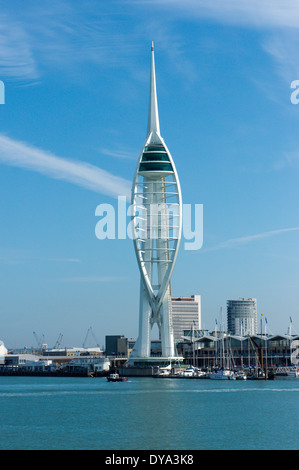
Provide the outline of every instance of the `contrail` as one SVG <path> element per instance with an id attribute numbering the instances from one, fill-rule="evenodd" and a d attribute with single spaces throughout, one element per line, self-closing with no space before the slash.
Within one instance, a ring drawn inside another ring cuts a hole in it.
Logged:
<path id="1" fill-rule="evenodd" d="M 252 241 L 265 238 L 284 233 L 294 231 L 299 231 L 299 227 L 294 227 L 292 228 L 287 228 L 264 232 L 258 234 L 245 236 L 236 238 L 233 238 L 219 244 L 214 247 L 208 248 L 203 251 L 213 251 L 225 248 L 228 248 L 233 247 L 252 242 Z"/>
<path id="2" fill-rule="evenodd" d="M 62 158 L 55 155 L 50 152 L 40 149 L 26 143 L 14 140 L 0 133 L 0 163 L 22 168 L 40 173 L 52 178 L 69 182 L 98 193 L 107 195 L 116 198 L 120 195 L 124 195 L 130 198 L 130 182 L 123 178 L 114 175 L 100 168 L 88 163 L 74 160 L 74 161 Z"/>

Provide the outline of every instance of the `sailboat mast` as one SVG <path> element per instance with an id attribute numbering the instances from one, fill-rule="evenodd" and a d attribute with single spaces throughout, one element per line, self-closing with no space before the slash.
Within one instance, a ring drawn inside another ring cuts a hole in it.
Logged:
<path id="1" fill-rule="evenodd" d="M 263 314 L 261 314 L 261 368 L 263 372 L 263 345 L 262 330 L 262 320 Z"/>
<path id="2" fill-rule="evenodd" d="M 292 335 L 292 319 L 290 316 L 289 336 L 289 346 L 290 362 L 290 366 L 292 366 L 292 362 L 291 358 L 292 354 L 291 347 L 292 343 L 291 339 Z"/>
<path id="3" fill-rule="evenodd" d="M 221 317 L 222 333 L 222 363 L 221 367 L 224 368 L 225 368 L 225 352 L 224 335 L 224 327 L 223 318 L 223 314 L 222 305 L 221 308 Z"/>
<path id="4" fill-rule="evenodd" d="M 217 368 L 218 364 L 218 342 L 217 325 L 217 318 L 215 321 L 215 334 L 216 338 L 215 347 L 215 365 Z"/>
<path id="5" fill-rule="evenodd" d="M 243 339 L 242 341 L 243 335 L 243 320 L 242 318 L 241 325 L 241 368 L 243 371 Z"/>

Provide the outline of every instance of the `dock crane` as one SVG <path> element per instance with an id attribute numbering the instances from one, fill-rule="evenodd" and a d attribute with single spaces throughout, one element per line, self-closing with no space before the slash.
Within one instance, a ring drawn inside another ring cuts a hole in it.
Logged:
<path id="1" fill-rule="evenodd" d="M 60 333 L 58 338 L 53 348 L 54 349 L 59 349 L 59 347 L 60 347 L 63 336 L 63 335 L 64 334 Z"/>
<path id="2" fill-rule="evenodd" d="M 42 346 L 44 343 L 44 335 L 43 333 L 40 339 L 39 339 L 36 333 L 37 332 L 33 332 L 33 334 L 37 343 L 38 349 L 40 351 L 42 350 Z"/>
<path id="3" fill-rule="evenodd" d="M 88 329 L 82 346 L 84 348 L 86 348 L 87 341 L 89 334 L 91 334 L 95 342 L 96 346 L 96 347 L 100 347 L 100 346 L 93 332 L 92 327 L 88 327 L 90 328 Z"/>

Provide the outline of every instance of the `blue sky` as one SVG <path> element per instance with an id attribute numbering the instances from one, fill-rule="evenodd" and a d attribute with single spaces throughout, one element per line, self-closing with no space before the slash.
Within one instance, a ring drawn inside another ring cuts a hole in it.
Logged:
<path id="1" fill-rule="evenodd" d="M 297 0 L 245 1 L 169 0 L 137 1 L 29 1 L 12 0 L 0 2 L 0 78 L 5 84 L 5 104 L 0 106 L 0 181 L 1 193 L 0 216 L 0 309 L 1 321 L 0 338 L 6 345 L 19 347 L 35 345 L 33 331 L 43 335 L 51 347 L 61 332 L 66 346 L 81 346 L 90 325 L 102 345 L 106 334 L 122 334 L 136 338 L 138 326 L 139 273 L 131 240 L 98 240 L 95 235 L 95 208 L 102 203 L 117 205 L 117 194 L 129 194 L 137 159 L 146 135 L 151 41 L 155 43 L 157 86 L 161 133 L 173 156 L 181 182 L 183 203 L 204 205 L 204 246 L 198 251 L 180 250 L 172 280 L 173 296 L 202 295 L 202 326 L 212 330 L 221 307 L 225 308 L 227 299 L 257 297 L 259 312 L 267 316 L 269 329 L 272 333 L 286 333 L 291 315 L 295 329 L 299 330 L 298 294 L 299 236 L 298 200 L 299 153 L 298 148 L 299 105 L 291 104 L 291 81 L 299 79 L 299 6 Z"/>

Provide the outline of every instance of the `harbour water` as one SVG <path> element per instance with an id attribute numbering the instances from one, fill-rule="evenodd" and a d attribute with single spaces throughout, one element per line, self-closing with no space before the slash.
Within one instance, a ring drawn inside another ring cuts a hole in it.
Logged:
<path id="1" fill-rule="evenodd" d="M 299 379 L 277 379 L 273 381 L 228 381 L 159 379 L 147 378 L 131 378 L 126 382 L 110 383 L 104 378 L 12 377 L 0 377 L 0 429 L 1 435 L 0 450 L 52 450 L 56 449 L 81 450 L 242 450 L 264 449 L 289 450 L 299 448 L 298 424 L 299 418 Z"/>

